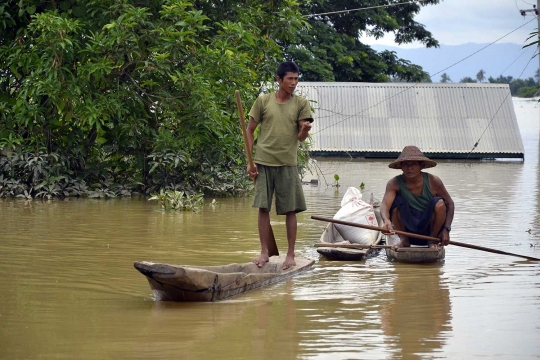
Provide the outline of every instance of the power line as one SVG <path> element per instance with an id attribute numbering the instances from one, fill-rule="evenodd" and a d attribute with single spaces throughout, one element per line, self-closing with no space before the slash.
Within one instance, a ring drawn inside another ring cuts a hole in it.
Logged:
<path id="1" fill-rule="evenodd" d="M 534 6 L 534 5 L 523 0 L 521 1 L 529 5 Z M 517 4 L 517 0 L 515 0 L 515 5 L 518 10 L 520 10 Z"/>
<path id="2" fill-rule="evenodd" d="M 478 53 L 483 50 L 496 43 L 507 36 L 518 30 L 533 21 L 537 19 L 536 15 L 534 18 L 515 29 L 503 36 L 473 53 L 442 70 L 432 75 L 430 73 L 430 76 L 434 76 L 449 69 L 450 68 L 462 62 Z"/>
<path id="3" fill-rule="evenodd" d="M 426 1 L 428 0 L 414 0 L 410 1 L 404 2 L 399 3 L 383 5 L 380 5 L 362 8 L 351 9 L 338 11 L 322 13 L 315 14 L 303 15 L 305 17 L 311 17 L 318 16 L 335 14 L 344 13 L 363 10 L 373 9 L 380 8 L 384 8 L 401 5 L 421 3 Z"/>
<path id="4" fill-rule="evenodd" d="M 342 123 L 379 105 L 415 87 L 422 82 L 418 82 L 389 97 L 384 99 L 377 103 L 354 114 L 349 115 L 342 120 L 335 123 L 319 130 L 313 134 L 319 133 L 327 129 Z M 449 69 L 454 66 L 471 57 L 481 51 L 492 45 L 526 25 L 536 19 L 536 17 L 524 24 L 513 30 L 477 51 L 469 55 L 461 60 L 430 76 L 434 76 L 440 73 Z"/>
<path id="5" fill-rule="evenodd" d="M 509 68 L 522 56 L 528 51 L 526 50 L 525 50 L 521 52 L 522 53 L 518 55 L 504 70 L 500 73 L 501 75 L 505 73 L 505 71 Z"/>
<path id="6" fill-rule="evenodd" d="M 475 149 L 478 145 L 481 139 L 482 138 L 489 127 L 502 107 L 502 106 L 508 97 L 511 93 L 509 92 L 503 100 L 493 116 L 490 122 L 489 122 L 477 141 L 474 145 L 472 149 L 470 151 L 467 156 L 467 160 L 468 159 L 470 155 Z M 528 66 L 532 59 L 538 55 L 538 53 L 535 53 L 529 60 L 523 69 L 521 73 L 518 78 L 521 78 L 522 75 Z"/>

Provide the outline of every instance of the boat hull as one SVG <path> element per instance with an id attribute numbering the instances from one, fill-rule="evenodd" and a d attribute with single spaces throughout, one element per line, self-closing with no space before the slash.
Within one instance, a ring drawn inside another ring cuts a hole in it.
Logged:
<path id="1" fill-rule="evenodd" d="M 387 258 L 392 261 L 407 263 L 432 263 L 436 262 L 443 261 L 445 257 L 445 251 L 444 247 L 440 249 L 436 248 L 421 247 L 417 247 L 411 246 L 412 247 L 407 247 L 395 249 L 389 248 L 385 249 L 386 251 Z"/>
<path id="2" fill-rule="evenodd" d="M 260 268 L 255 263 L 233 264 L 218 266 L 190 266 L 174 265 L 142 261 L 134 263 L 134 267 L 146 277 L 153 292 L 156 301 L 197 302 L 210 302 L 222 300 L 245 292 L 272 284 L 308 270 L 312 267 L 315 261 L 296 257 L 296 266 L 282 271 L 282 265 L 285 258 L 276 256 L 270 258 L 270 261 Z"/>
<path id="3" fill-rule="evenodd" d="M 376 254 L 375 249 L 367 249 L 363 250 L 359 249 L 348 249 L 325 247 L 320 247 L 316 249 L 318 253 L 323 256 L 327 259 L 330 260 L 353 261 L 362 260 L 369 256 Z"/>

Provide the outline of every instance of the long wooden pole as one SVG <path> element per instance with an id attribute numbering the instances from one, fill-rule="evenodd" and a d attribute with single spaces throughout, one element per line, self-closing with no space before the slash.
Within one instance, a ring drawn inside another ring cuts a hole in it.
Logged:
<path id="1" fill-rule="evenodd" d="M 449 244 L 488 252 L 506 255 L 519 257 L 534 261 L 540 261 L 539 258 L 516 254 L 494 249 L 454 241 L 450 241 Z M 350 226 L 364 228 L 372 230 L 380 231 L 386 234 L 387 230 L 384 228 L 375 226 L 367 225 L 351 222 L 317 216 L 311 216 L 312 219 L 316 220 L 330 222 Z M 421 235 L 403 231 L 395 230 L 394 229 L 394 233 L 425 240 L 440 242 L 441 239 L 433 237 Z"/>
<path id="2" fill-rule="evenodd" d="M 240 94 L 239 90 L 236 90 L 235 93 L 236 101 L 239 114 L 239 119 L 241 126 L 242 131 L 244 140 L 244 147 L 247 158 L 248 163 L 251 168 L 253 168 L 254 164 L 251 151 L 249 151 L 247 133 L 244 115 Z"/>

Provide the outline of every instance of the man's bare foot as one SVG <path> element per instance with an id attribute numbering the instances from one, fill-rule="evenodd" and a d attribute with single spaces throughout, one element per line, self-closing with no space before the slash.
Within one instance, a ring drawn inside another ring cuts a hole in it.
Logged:
<path id="1" fill-rule="evenodd" d="M 400 249 L 398 248 L 411 247 L 410 242 L 408 237 L 402 236 L 400 234 L 399 239 L 400 240 L 397 244 L 393 245 L 392 249 L 395 250 Z"/>
<path id="2" fill-rule="evenodd" d="M 288 268 L 292 267 L 296 266 L 296 263 L 294 259 L 294 255 L 291 256 L 287 255 L 287 256 L 283 264 L 283 265 L 282 269 L 285 270 L 290 269 Z"/>
<path id="3" fill-rule="evenodd" d="M 440 243 L 430 242 L 428 245 L 429 248 L 433 248 L 440 249 L 442 248 L 442 245 Z"/>
<path id="4" fill-rule="evenodd" d="M 262 255 L 262 254 L 258 257 L 253 259 L 252 262 L 258 266 L 259 268 L 263 267 L 265 263 L 269 262 L 269 257 L 266 255 Z"/>
<path id="5" fill-rule="evenodd" d="M 410 247 L 411 245 L 409 240 L 407 237 L 406 239 L 400 238 L 401 241 L 397 244 L 393 246 L 393 249 L 396 250 L 400 248 Z"/>

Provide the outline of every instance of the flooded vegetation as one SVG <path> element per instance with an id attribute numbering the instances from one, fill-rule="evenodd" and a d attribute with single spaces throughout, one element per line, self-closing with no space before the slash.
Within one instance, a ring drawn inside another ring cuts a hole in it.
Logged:
<path id="1" fill-rule="evenodd" d="M 236 359 L 359 359 L 508 358 L 533 359 L 540 353 L 540 264 L 514 257 L 495 254 L 449 245 L 444 263 L 413 265 L 388 262 L 383 252 L 362 262 L 334 262 L 321 259 L 313 246 L 327 224 L 310 219 L 312 215 L 333 217 L 347 188 L 364 183 L 363 196 L 381 200 L 386 182 L 399 171 L 387 168 L 388 161 L 318 160 L 317 165 L 324 176 L 318 175 L 319 185 L 303 185 L 309 210 L 298 215 L 297 256 L 317 260 L 311 271 L 293 278 L 216 303 L 175 303 L 154 301 L 147 279 L 132 267 L 135 261 L 145 260 L 184 265 L 218 265 L 247 262 L 258 254 L 257 211 L 251 207 L 252 198 L 207 199 L 200 212 L 162 211 L 156 203 L 142 198 L 124 199 L 76 199 L 44 201 L 0 200 L 0 290 L 0 354 L 7 359 L 64 358 L 95 359 L 201 359 L 205 358 Z M 456 203 L 456 211 L 450 239 L 540 258 L 539 108 L 536 102 L 513 99 L 525 149 L 525 161 L 442 161 L 430 171 L 440 177 Z M 279 249 L 286 250 L 285 218 L 271 214 Z M 333 187 L 334 174 L 339 174 L 339 187 Z"/>

